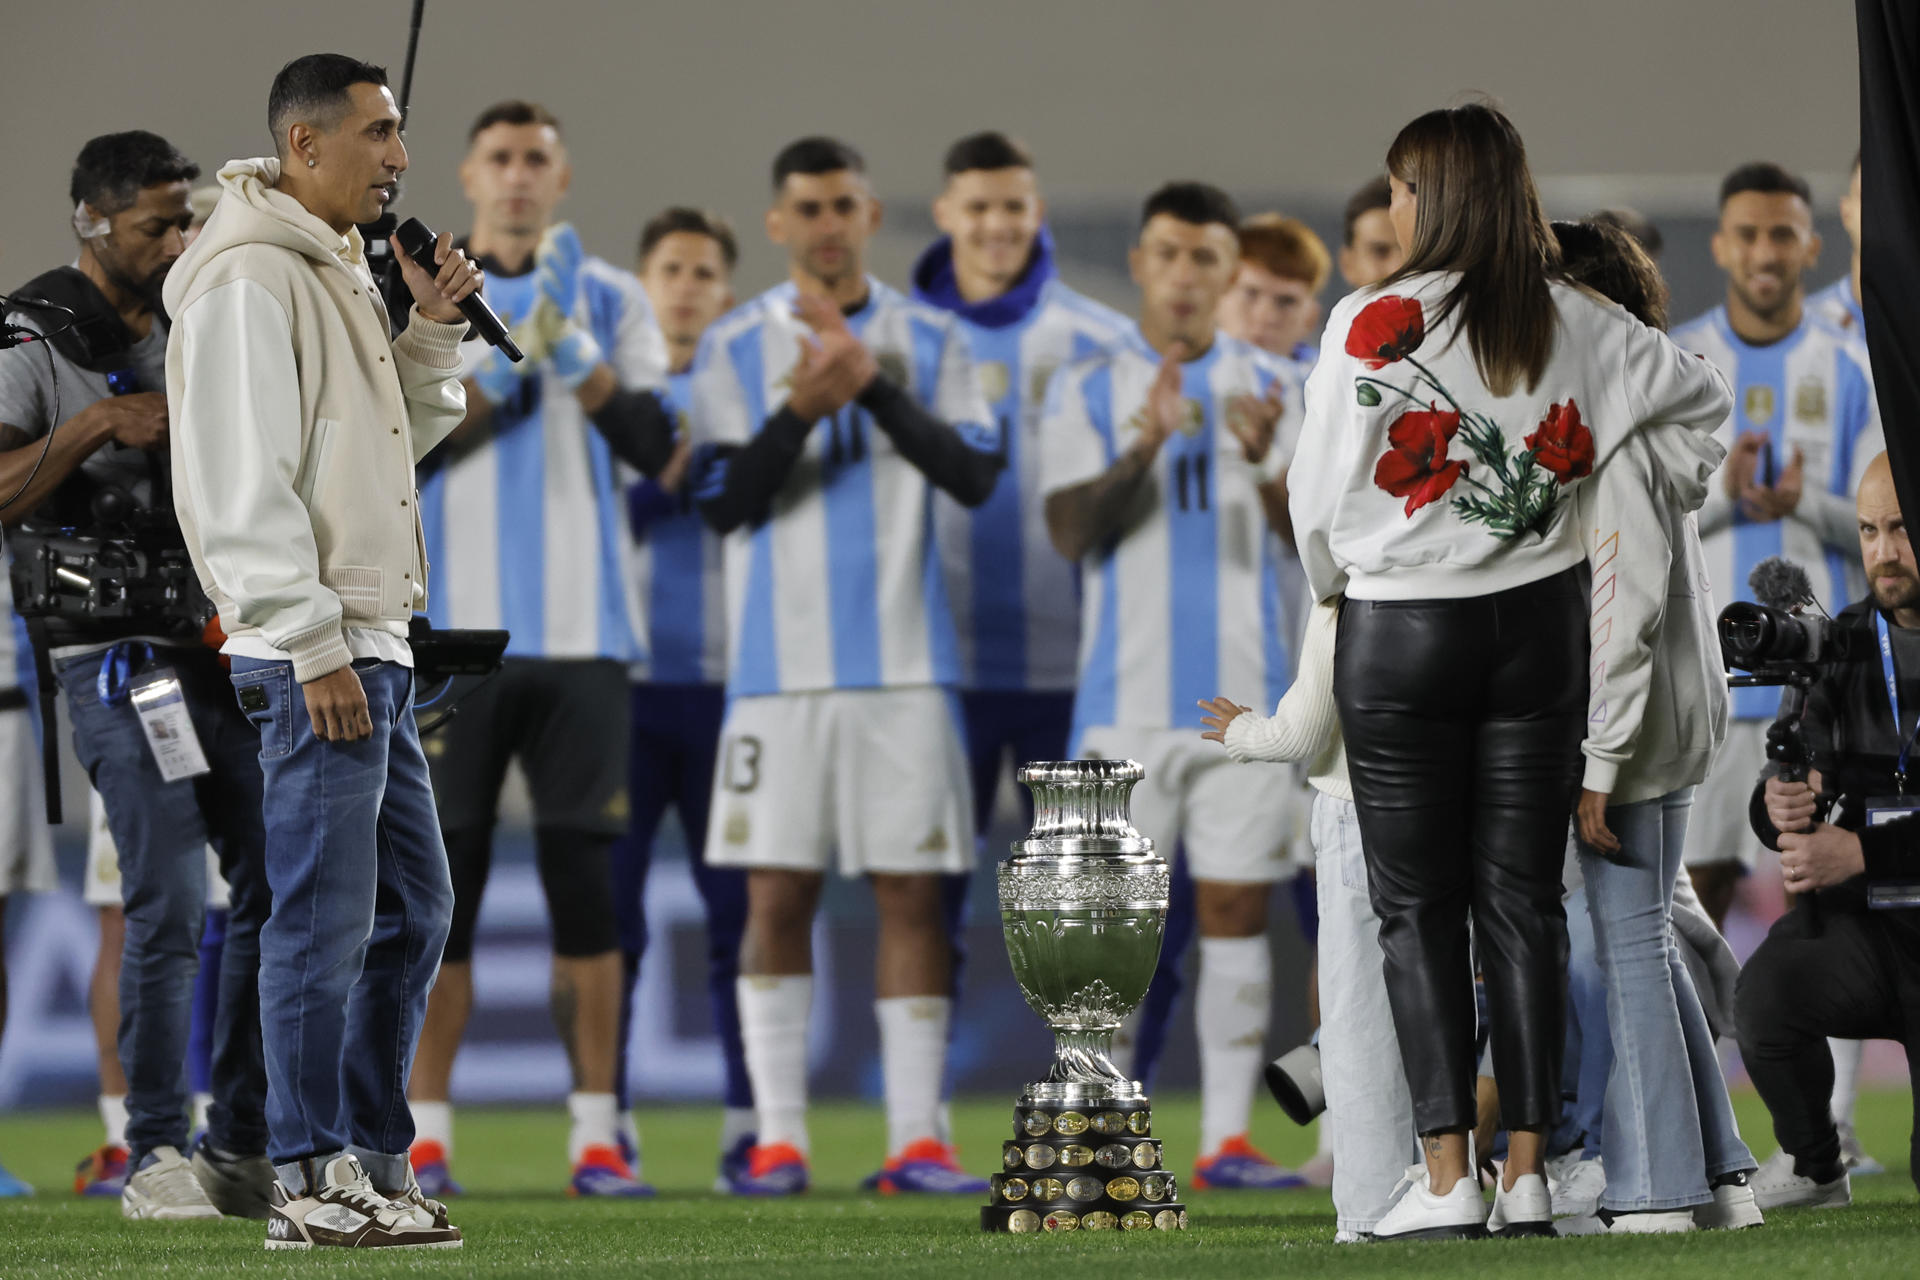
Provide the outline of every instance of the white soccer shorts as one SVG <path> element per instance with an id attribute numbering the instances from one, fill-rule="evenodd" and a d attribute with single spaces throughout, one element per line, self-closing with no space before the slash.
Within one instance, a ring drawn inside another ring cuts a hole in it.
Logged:
<path id="1" fill-rule="evenodd" d="M 41 757 L 30 714 L 25 707 L 0 712 L 0 777 L 6 778 L 7 797 L 0 807 L 0 895 L 50 891 L 57 888 L 57 877 L 44 803 Z"/>
<path id="2" fill-rule="evenodd" d="M 1751 871 L 1764 847 L 1750 825 L 1749 810 L 1752 793 L 1766 763 L 1766 735 L 1770 720 L 1732 719 L 1728 725 L 1727 737 L 1708 777 L 1696 789 L 1682 863 L 1689 868 L 1737 862 Z"/>

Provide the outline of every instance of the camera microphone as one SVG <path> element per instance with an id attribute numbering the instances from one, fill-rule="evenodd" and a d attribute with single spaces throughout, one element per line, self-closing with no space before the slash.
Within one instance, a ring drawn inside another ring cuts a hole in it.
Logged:
<path id="1" fill-rule="evenodd" d="M 1761 560 L 1749 575 L 1748 584 L 1756 602 L 1775 608 L 1790 610 L 1800 606 L 1817 603 L 1807 571 L 1794 563 L 1777 555 Z"/>
<path id="2" fill-rule="evenodd" d="M 459 301 L 456 305 L 480 338 L 500 350 L 513 362 L 521 362 L 525 357 L 512 339 L 506 327 L 478 290 Z M 437 276 L 441 265 L 435 261 L 436 234 L 417 218 L 409 218 L 399 224 L 393 234 L 394 241 L 414 262 L 431 275 Z"/>

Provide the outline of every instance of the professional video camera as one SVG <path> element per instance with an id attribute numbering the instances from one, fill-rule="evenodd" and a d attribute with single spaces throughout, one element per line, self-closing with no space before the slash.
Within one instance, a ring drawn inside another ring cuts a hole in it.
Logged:
<path id="1" fill-rule="evenodd" d="M 11 533 L 11 575 L 16 612 L 31 623 L 39 619 L 56 643 L 68 632 L 86 640 L 114 633 L 192 637 L 200 635 L 214 610 L 200 588 L 177 523 L 170 510 L 156 511 L 129 506 L 116 520 L 84 529 L 30 521 Z M 94 502 L 95 510 L 116 504 L 98 501 L 114 492 L 104 489 Z"/>

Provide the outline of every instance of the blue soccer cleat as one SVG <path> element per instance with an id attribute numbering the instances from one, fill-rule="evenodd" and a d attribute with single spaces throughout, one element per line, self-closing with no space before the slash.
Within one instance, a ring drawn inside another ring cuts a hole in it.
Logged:
<path id="1" fill-rule="evenodd" d="M 913 1194 L 984 1195 L 990 1190 L 988 1181 L 965 1172 L 958 1164 L 953 1146 L 928 1137 L 910 1144 L 889 1161 L 878 1177 L 876 1188 L 882 1195 Z"/>
<path id="2" fill-rule="evenodd" d="M 587 1147 L 576 1164 L 567 1191 L 568 1196 L 583 1198 L 650 1198 L 656 1194 L 655 1188 L 636 1177 L 631 1166 L 621 1155 L 617 1147 L 607 1144 L 596 1144 Z"/>
<path id="3" fill-rule="evenodd" d="M 1278 1164 L 1252 1146 L 1244 1134 L 1226 1140 L 1214 1155 L 1197 1160 L 1189 1186 L 1196 1190 L 1221 1189 L 1259 1189 L 1270 1190 L 1300 1188 L 1309 1184 L 1300 1175 Z"/>
<path id="4" fill-rule="evenodd" d="M 768 1145 L 756 1145 L 748 1152 L 746 1171 L 731 1183 L 730 1189 L 735 1195 L 770 1197 L 796 1195 L 809 1190 L 810 1172 L 806 1157 L 793 1145 L 784 1142 Z"/>
<path id="5" fill-rule="evenodd" d="M 119 1199 L 123 1193 L 128 1172 L 128 1150 L 125 1146 L 103 1145 L 78 1162 L 74 1184 L 74 1192 L 82 1197 Z"/>
<path id="6" fill-rule="evenodd" d="M 743 1134 L 731 1145 L 720 1152 L 714 1190 L 722 1194 L 737 1194 L 736 1185 L 749 1175 L 750 1155 L 756 1144 L 755 1134 Z"/>
<path id="7" fill-rule="evenodd" d="M 7 1171 L 4 1167 L 0 1167 L 0 1198 L 20 1198 L 33 1196 L 34 1192 L 32 1187 Z"/>

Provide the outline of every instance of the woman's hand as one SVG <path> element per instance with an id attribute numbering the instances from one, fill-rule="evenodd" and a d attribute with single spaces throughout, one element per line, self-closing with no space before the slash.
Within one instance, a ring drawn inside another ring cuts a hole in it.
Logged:
<path id="1" fill-rule="evenodd" d="M 1250 712 L 1251 708 L 1239 705 L 1222 696 L 1209 700 L 1200 700 L 1197 705 L 1209 714 L 1203 717 L 1203 723 L 1209 728 L 1201 737 L 1224 744 L 1226 730 L 1231 721 L 1239 715 Z"/>
<path id="2" fill-rule="evenodd" d="M 1580 794 L 1575 813 L 1577 832 L 1581 841 L 1601 856 L 1610 860 L 1620 853 L 1622 847 L 1618 839 L 1609 829 L 1605 820 L 1605 813 L 1610 794 L 1583 789 Z"/>

